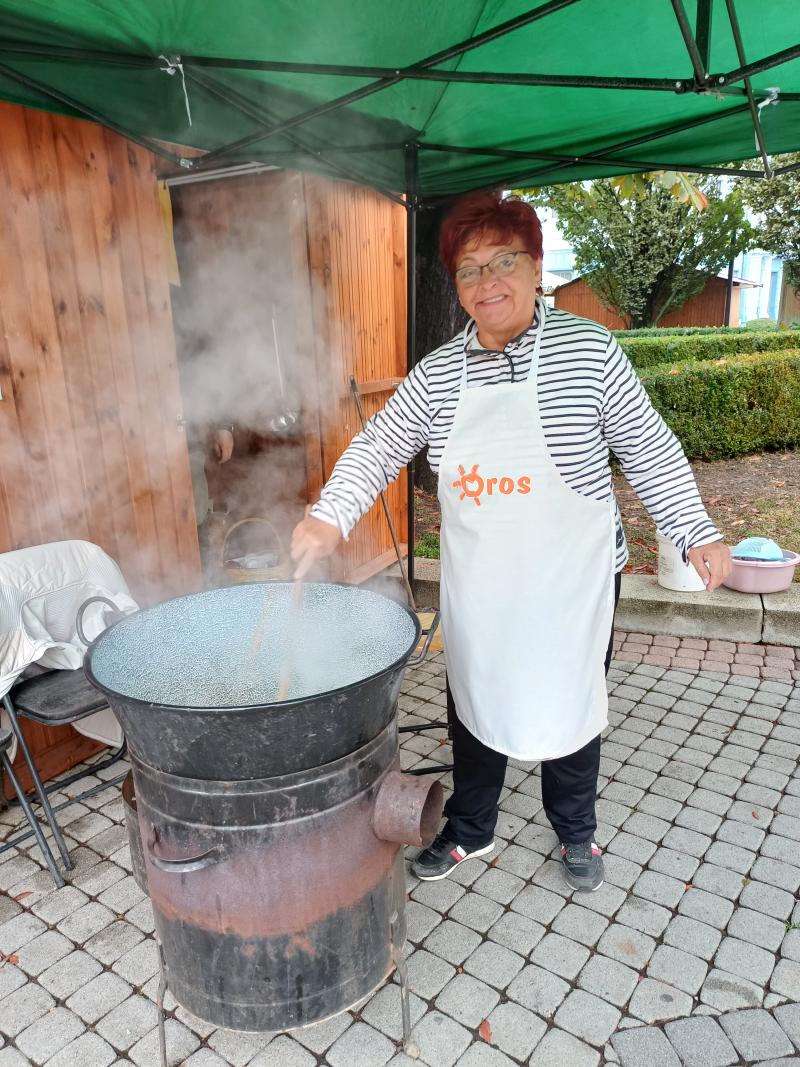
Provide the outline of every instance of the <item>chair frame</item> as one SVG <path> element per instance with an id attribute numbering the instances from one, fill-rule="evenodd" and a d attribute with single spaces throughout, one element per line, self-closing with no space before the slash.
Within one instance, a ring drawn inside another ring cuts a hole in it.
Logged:
<path id="1" fill-rule="evenodd" d="M 31 801 L 38 802 L 43 811 L 66 870 L 71 870 L 74 866 L 61 830 L 56 819 L 48 794 L 78 780 L 86 775 L 107 768 L 123 758 L 127 751 L 127 743 L 123 736 L 123 742 L 109 757 L 93 767 L 91 772 L 80 770 L 45 787 L 39 774 L 19 722 L 19 716 L 11 698 L 12 690 L 1 699 L 34 786 L 32 795 L 26 794 L 13 771 L 7 752 L 3 753 L 2 766 L 13 786 L 50 871 L 59 889 L 65 884 L 58 869 L 53 852 L 42 834 L 40 825 L 31 808 Z M 0 845 L 0 856 L 30 835 L 24 834 Z M 69 803 L 75 802 L 99 790 L 96 785 L 69 799 Z M 44 725 L 54 725 L 22 711 L 21 716 Z M 57 725 L 68 725 L 93 713 L 98 709 L 92 709 L 67 722 Z"/>

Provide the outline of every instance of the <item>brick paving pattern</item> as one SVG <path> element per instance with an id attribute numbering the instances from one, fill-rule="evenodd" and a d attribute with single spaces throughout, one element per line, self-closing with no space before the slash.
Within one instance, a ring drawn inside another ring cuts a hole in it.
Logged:
<path id="1" fill-rule="evenodd" d="M 413 1060 L 402 1052 L 399 988 L 392 980 L 353 1011 L 293 1035 L 251 1035 L 218 1030 L 194 1018 L 167 997 L 169 1062 L 190 1067 L 551 1067 L 681 1067 L 800 1064 L 800 668 L 794 650 L 618 633 L 616 657 L 609 676 L 610 717 L 601 764 L 598 841 L 605 851 L 606 883 L 594 894 L 573 893 L 561 879 L 557 842 L 542 812 L 539 768 L 511 761 L 503 794 L 495 853 L 460 865 L 447 880 L 421 884 L 409 874 L 408 955 L 414 1037 L 421 1056 Z M 0 857 L 0 1067 L 107 1067 L 112 1064 L 158 1065 L 155 999 L 159 969 L 150 904 L 133 882 L 119 787 L 110 787 L 59 812 L 76 865 L 64 889 L 56 891 L 34 845 Z M 399 705 L 404 725 L 445 720 L 444 657 L 437 655 L 407 675 Z M 448 762 L 444 731 L 402 735 L 403 767 Z M 22 821 L 16 805 L 0 816 L 0 836 L 5 837 Z M 69 789 L 70 797 L 99 779 L 90 775 Z"/>
<path id="2" fill-rule="evenodd" d="M 614 631 L 614 656 L 621 662 L 642 663 L 697 672 L 711 672 L 771 680 L 800 682 L 800 648 L 775 645 L 767 645 L 710 639 L 687 638 Z"/>

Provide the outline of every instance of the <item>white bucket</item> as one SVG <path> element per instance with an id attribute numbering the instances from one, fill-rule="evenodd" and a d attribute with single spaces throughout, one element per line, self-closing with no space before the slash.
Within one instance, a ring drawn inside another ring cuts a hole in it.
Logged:
<path id="1" fill-rule="evenodd" d="M 658 569 L 657 580 L 659 585 L 667 589 L 680 592 L 701 591 L 705 589 L 705 585 L 694 567 L 690 564 L 684 563 L 681 554 L 674 544 L 657 530 L 658 554 Z"/>

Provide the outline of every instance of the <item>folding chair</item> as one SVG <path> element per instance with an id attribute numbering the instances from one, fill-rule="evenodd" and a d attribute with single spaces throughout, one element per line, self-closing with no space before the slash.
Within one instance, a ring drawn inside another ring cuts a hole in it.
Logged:
<path id="1" fill-rule="evenodd" d="M 3 699 L 3 706 L 33 782 L 35 796 L 41 804 L 67 871 L 73 866 L 61 829 L 51 807 L 48 792 L 38 772 L 19 722 L 22 717 L 47 727 L 67 726 L 99 711 L 108 704 L 99 691 L 88 681 L 82 670 L 52 670 L 18 683 Z M 124 738 L 123 743 L 111 753 L 110 757 L 92 768 L 92 774 L 112 765 L 125 754 L 126 746 Z M 59 884 L 59 878 L 53 872 L 54 860 L 49 846 L 36 835 L 36 840 L 41 848 L 50 871 Z M 87 771 L 79 770 L 77 774 L 61 779 L 50 786 L 50 790 L 59 789 L 83 777 Z M 20 838 L 0 846 L 0 853 L 14 846 Z M 79 800 L 86 794 L 79 794 L 72 800 Z M 14 778 L 10 775 L 9 780 L 14 784 Z"/>
<path id="2" fill-rule="evenodd" d="M 23 718 L 47 727 L 69 726 L 108 708 L 108 703 L 83 674 L 81 644 L 90 643 L 83 631 L 83 611 L 97 602 L 113 610 L 112 616 L 93 608 L 93 626 L 100 622 L 100 629 L 128 613 L 103 595 L 89 595 L 80 603 L 80 590 L 84 573 L 86 591 L 105 585 L 126 604 L 127 610 L 138 608 L 127 593 L 124 579 L 112 559 L 90 542 L 63 542 L 52 545 L 41 545 L 0 556 L 4 595 L 4 623 L 13 635 L 18 624 L 22 644 L 11 643 L 0 707 L 8 721 L 1 723 L 2 757 L 0 768 L 12 784 L 31 828 L 0 845 L 0 854 L 34 836 L 57 887 L 65 885 L 42 825 L 32 814 L 32 804 L 41 807 L 66 870 L 74 866 L 48 794 L 85 776 L 85 768 L 45 786 L 19 722 Z M 116 746 L 110 757 L 92 768 L 93 773 L 114 764 L 126 751 L 124 736 L 114 721 L 111 733 L 100 723 L 87 724 L 85 733 Z M 34 789 L 29 795 L 24 793 L 12 767 L 14 739 L 29 770 Z M 21 679 L 13 659 L 14 650 L 20 648 L 32 657 Z M 64 802 L 69 803 L 109 786 L 105 781 Z M 64 575 L 64 587 L 52 582 L 53 570 L 58 580 Z M 53 636 L 51 647 L 42 639 L 43 632 Z M 45 655 L 35 659 L 35 653 L 44 647 Z M 47 569 L 50 558 L 55 560 L 48 574 Z M 45 575 L 37 587 L 38 575 Z"/>
<path id="3" fill-rule="evenodd" d="M 31 830 L 34 835 L 57 887 L 61 888 L 65 884 L 37 819 L 31 807 L 24 790 L 14 772 L 9 753 L 13 739 L 12 731 L 0 727 L 0 766 L 4 775 L 7 776 L 13 787 Z M 39 799 L 44 809 L 46 817 L 55 838 L 60 842 L 59 848 L 64 844 L 45 793 L 39 793 Z M 62 850 L 62 858 L 68 868 L 72 866 L 68 853 Z M 3 847 L 3 851 L 14 846 L 10 843 Z"/>

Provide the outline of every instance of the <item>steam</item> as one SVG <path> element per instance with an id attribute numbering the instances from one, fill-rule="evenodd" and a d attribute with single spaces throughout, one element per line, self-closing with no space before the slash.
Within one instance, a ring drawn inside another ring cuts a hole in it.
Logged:
<path id="1" fill-rule="evenodd" d="M 326 693 L 372 676 L 408 654 L 415 641 L 416 628 L 407 611 L 364 589 L 317 583 L 306 583 L 295 626 L 286 625 L 292 614 L 292 584 L 274 583 L 222 589 L 169 601 L 125 620 L 99 641 L 92 658 L 92 670 L 99 681 L 113 691 L 148 702 L 185 707 L 215 708 L 266 705 L 277 701 L 283 665 L 290 657 L 292 668 L 286 699 L 300 699 Z M 248 659 L 257 620 L 265 605 L 263 641 L 249 671 L 239 669 Z"/>
<path id="2" fill-rule="evenodd" d="M 311 308 L 297 305 L 301 289 L 294 271 L 287 216 L 286 184 L 259 177 L 173 189 L 174 229 L 181 284 L 171 292 L 184 414 L 198 516 L 202 521 L 206 504 L 202 496 L 207 486 L 209 507 L 235 517 L 266 518 L 277 533 L 281 555 L 286 562 L 292 529 L 303 518 L 307 478 L 300 412 L 303 397 L 316 382 L 313 351 L 309 346 Z M 224 556 L 267 563 L 277 546 L 268 526 L 251 524 L 231 534 Z M 210 583 L 214 584 L 224 535 L 211 515 L 199 528 Z M 214 454 L 214 431 L 233 425 L 234 453 L 228 464 L 219 464 Z"/>

